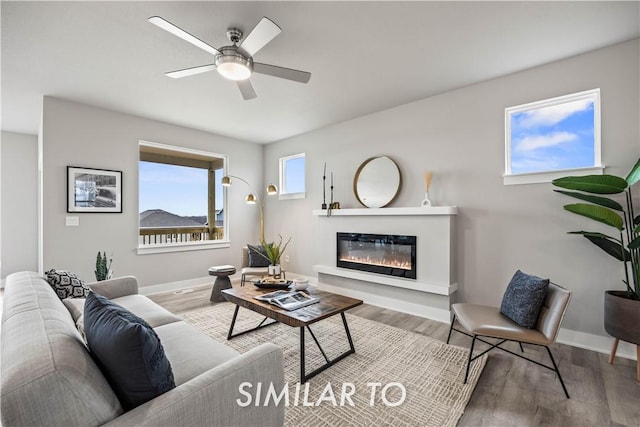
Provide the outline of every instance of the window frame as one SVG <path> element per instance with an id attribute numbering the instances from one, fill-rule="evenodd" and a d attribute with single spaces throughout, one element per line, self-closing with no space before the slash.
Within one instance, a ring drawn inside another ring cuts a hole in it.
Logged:
<path id="1" fill-rule="evenodd" d="M 279 162 L 279 200 L 292 199 L 304 199 L 306 196 L 306 156 L 305 153 L 300 153 L 291 155 L 288 156 L 280 157 Z M 286 187 L 286 162 L 292 160 L 298 159 L 300 158 L 304 159 L 304 189 L 305 191 L 292 193 L 287 192 Z"/>
<path id="2" fill-rule="evenodd" d="M 146 147 L 196 156 L 221 159 L 223 164 L 223 176 L 227 174 L 228 162 L 229 160 L 227 155 L 184 147 L 158 143 L 144 140 L 138 140 L 138 181 L 137 204 L 136 215 L 138 216 L 137 237 L 137 254 L 142 255 L 159 253 L 176 252 L 199 250 L 225 248 L 230 247 L 229 232 L 229 223 L 227 191 L 223 191 L 223 204 L 222 208 L 225 215 L 223 226 L 223 238 L 218 240 L 180 242 L 164 243 L 149 245 L 142 245 L 139 238 L 140 222 L 139 224 L 140 192 L 139 180 L 140 174 L 139 167 L 141 159 L 141 147 Z"/>
<path id="3" fill-rule="evenodd" d="M 569 175 L 580 176 L 592 174 L 603 174 L 604 168 L 601 159 L 601 119 L 600 88 L 584 91 L 505 108 L 505 167 L 503 177 L 504 185 L 512 185 L 550 182 L 555 179 Z M 511 124 L 513 115 L 524 112 L 586 99 L 593 100 L 594 110 L 594 165 L 580 168 L 558 169 L 543 171 L 516 173 L 511 173 L 511 150 L 512 146 L 511 133 Z"/>

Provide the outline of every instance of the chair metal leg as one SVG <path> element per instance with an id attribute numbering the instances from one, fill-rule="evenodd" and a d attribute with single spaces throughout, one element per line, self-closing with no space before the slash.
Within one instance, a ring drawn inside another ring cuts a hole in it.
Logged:
<path id="1" fill-rule="evenodd" d="M 241 276 L 241 286 L 244 286 L 246 280 L 246 276 L 247 275 L 243 274 Z"/>
<path id="2" fill-rule="evenodd" d="M 557 374 L 565 394 L 568 400 L 570 398 L 567 390 L 565 385 L 552 354 L 551 351 L 548 346 L 544 346 L 546 349 L 552 362 L 554 369 Z"/>
<path id="3" fill-rule="evenodd" d="M 473 351 L 476 339 L 476 336 L 474 335 L 472 340 L 471 347 L 470 346 L 468 361 L 465 375 L 464 384 L 468 383 L 467 382 L 470 368 L 470 364 L 472 360 Z"/>
<path id="4" fill-rule="evenodd" d="M 519 342 L 519 345 L 522 353 L 524 353 L 524 350 L 521 342 Z"/>
<path id="5" fill-rule="evenodd" d="M 449 344 L 450 338 L 452 334 L 453 328 L 456 318 L 455 314 L 454 313 L 450 328 L 448 335 L 448 337 L 446 343 Z"/>
<path id="6" fill-rule="evenodd" d="M 613 364 L 614 363 L 617 350 L 619 342 L 619 338 L 615 338 L 613 343 L 608 362 L 609 364 Z"/>

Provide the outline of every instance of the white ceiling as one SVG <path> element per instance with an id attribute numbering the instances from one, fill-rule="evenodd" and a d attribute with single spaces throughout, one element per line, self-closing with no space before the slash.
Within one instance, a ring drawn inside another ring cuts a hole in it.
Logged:
<path id="1" fill-rule="evenodd" d="M 492 78 L 639 37 L 639 2 L 282 2 L 181 2 L 15 2 L 1 1 L 1 62 L 2 130 L 37 134 L 42 95 L 49 95 L 259 143 L 267 143 Z M 211 55 L 146 22 L 153 14 L 161 16 L 216 47 L 227 45 L 226 28 L 234 25 L 247 32 L 264 16 L 273 19 L 284 31 L 254 57 L 256 61 L 312 72 L 311 81 L 306 85 L 262 75 L 250 78 L 259 98 L 244 102 L 236 85 L 213 72 L 176 80 L 163 76 L 163 72 L 211 63 Z"/>

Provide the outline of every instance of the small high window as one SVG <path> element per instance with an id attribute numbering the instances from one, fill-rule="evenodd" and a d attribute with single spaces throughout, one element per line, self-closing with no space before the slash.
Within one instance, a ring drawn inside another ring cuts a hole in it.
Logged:
<path id="1" fill-rule="evenodd" d="M 505 170 L 504 185 L 544 182 L 548 182 L 561 176 L 595 174 L 602 173 L 600 133 L 600 89 L 596 89 L 507 108 L 505 112 Z"/>
<path id="2" fill-rule="evenodd" d="M 305 154 L 303 153 L 280 158 L 279 172 L 280 170 L 279 185 L 280 190 L 279 197 L 281 199 L 287 199 L 304 198 L 306 193 L 305 176 Z"/>

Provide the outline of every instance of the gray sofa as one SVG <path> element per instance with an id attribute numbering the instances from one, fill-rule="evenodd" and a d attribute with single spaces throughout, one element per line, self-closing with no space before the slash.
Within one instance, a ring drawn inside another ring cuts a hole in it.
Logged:
<path id="1" fill-rule="evenodd" d="M 235 399 L 243 399 L 238 387 L 244 382 L 268 384 L 272 382 L 276 390 L 282 390 L 284 382 L 282 349 L 272 344 L 266 343 L 242 354 L 213 339 L 138 293 L 137 280 L 132 277 L 119 278 L 89 285 L 95 292 L 108 298 L 146 320 L 159 336 L 175 377 L 175 388 L 125 413 L 116 396 L 91 356 L 71 314 L 44 278 L 33 272 L 19 272 L 6 277 L 1 332 L 1 410 L 3 426 L 131 426 L 136 425 L 159 426 L 230 426 L 283 425 L 284 406 L 239 406 Z"/>

